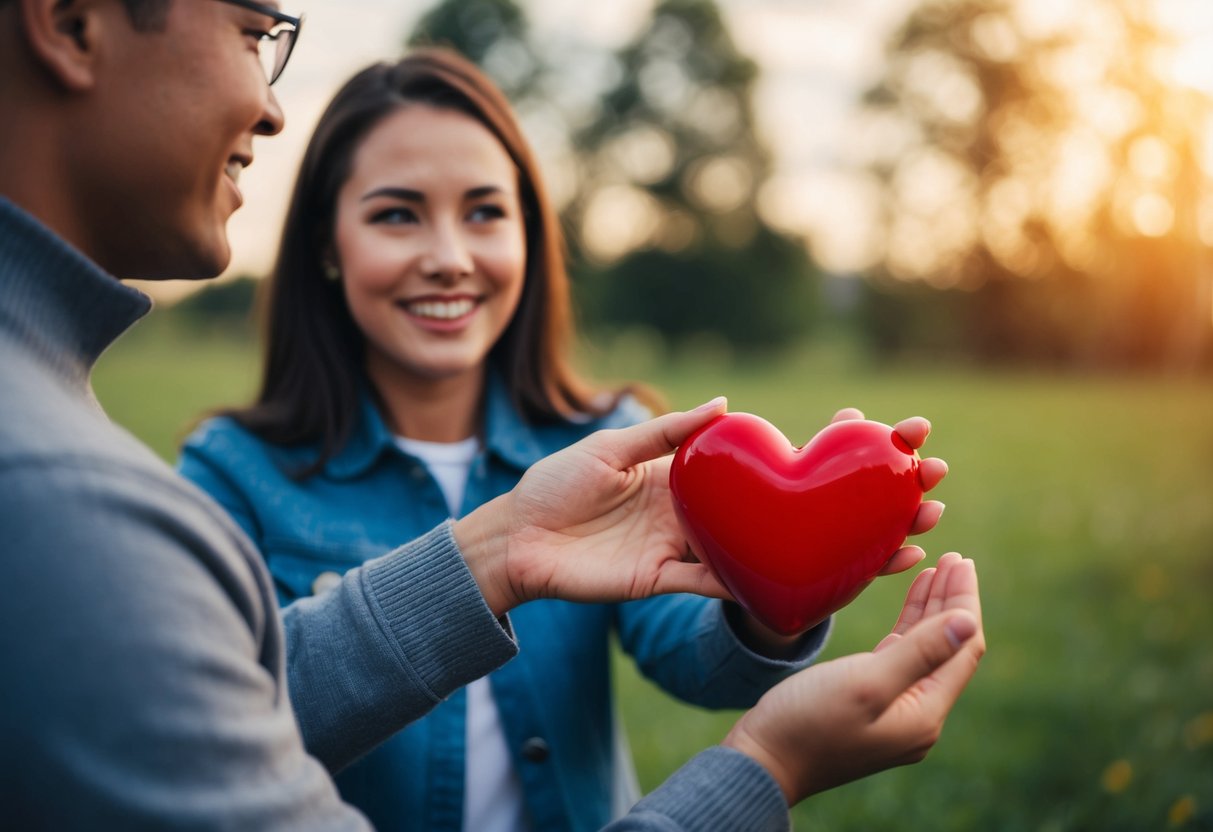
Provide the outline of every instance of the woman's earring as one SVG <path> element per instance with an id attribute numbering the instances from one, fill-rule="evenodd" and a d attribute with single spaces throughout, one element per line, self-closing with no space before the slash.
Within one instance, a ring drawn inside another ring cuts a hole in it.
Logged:
<path id="1" fill-rule="evenodd" d="M 327 261 L 323 263 L 322 269 L 325 279 L 331 282 L 336 282 L 340 280 L 341 276 L 340 269 L 333 263 Z"/>

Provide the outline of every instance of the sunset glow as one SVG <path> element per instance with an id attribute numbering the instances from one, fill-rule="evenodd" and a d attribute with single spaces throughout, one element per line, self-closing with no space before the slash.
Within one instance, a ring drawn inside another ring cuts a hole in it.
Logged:
<path id="1" fill-rule="evenodd" d="M 1213 167 L 1213 58 L 1213 15 L 1204 4 L 1162 1 L 1137 3 L 1138 18 L 1109 0 L 1082 0 L 1061 4 L 1044 0 L 1018 0 L 976 17 L 968 28 L 973 58 L 929 48 L 900 53 L 890 75 L 901 103 L 901 116 L 890 112 L 882 126 L 865 113 L 866 127 L 893 136 L 919 130 L 921 148 L 903 146 L 897 157 L 880 150 L 857 164 L 891 166 L 886 264 L 895 276 L 947 286 L 955 279 L 951 267 L 978 239 L 1003 268 L 1026 277 L 1052 265 L 1039 257 L 1038 242 L 1025 229 L 1034 224 L 1047 234 L 1068 266 L 1077 271 L 1092 269 L 1101 234 L 1110 227 L 1127 238 L 1171 239 L 1180 245 L 1208 245 L 1211 231 L 1207 195 Z M 973 68 L 983 65 L 992 74 L 1015 63 L 1025 94 L 1000 101 L 984 101 Z M 973 140 L 976 131 L 987 131 L 997 151 L 998 166 L 985 168 L 976 180 L 971 161 L 950 155 Z M 870 252 L 852 252 L 853 260 L 827 264 L 842 270 L 873 260 Z M 813 237 L 830 235 L 834 228 L 818 227 Z M 896 123 L 913 112 L 912 125 Z M 923 128 L 936 136 L 929 144 Z"/>
<path id="2" fill-rule="evenodd" d="M 1013 229 L 1023 216 L 1036 212 L 1064 233 L 1059 250 L 1075 268 L 1089 262 L 1096 244 L 1085 224 L 1115 182 L 1112 214 L 1116 225 L 1147 237 L 1188 233 L 1203 246 L 1213 245 L 1213 209 L 1207 180 L 1213 175 L 1213 4 L 1203 0 L 1141 0 L 1152 21 L 1174 39 L 1132 67 L 1133 38 L 1116 12 L 1126 4 L 1106 0 L 1019 0 L 1009 15 L 992 10 L 974 20 L 970 34 L 975 48 L 991 60 L 1012 61 L 1030 40 L 1066 30 L 1081 37 L 1034 68 L 1039 77 L 1064 92 L 1057 106 L 1071 115 L 1065 131 L 1042 130 L 1038 111 L 1030 107 L 1001 113 L 997 136 L 1016 166 L 980 184 L 990 200 L 983 211 L 931 213 L 926 207 L 964 204 L 957 199 L 979 187 L 933 162 L 917 160 L 898 181 L 898 193 L 924 207 L 907 215 L 904 226 L 885 234 L 879 226 L 879 191 L 863 166 L 871 160 L 896 160 L 912 154 L 916 129 L 902 120 L 861 112 L 854 102 L 883 72 L 886 41 L 915 4 L 909 0 L 857 0 L 851 3 L 789 3 L 776 0 L 723 0 L 721 4 L 739 47 L 763 68 L 755 93 L 758 129 L 774 154 L 773 178 L 760 189 L 760 212 L 785 232 L 803 236 L 824 268 L 843 273 L 863 269 L 903 239 L 907 248 L 896 258 L 906 276 L 928 272 L 966 240 L 979 236 L 1017 272 L 1032 270 L 1031 244 Z M 408 28 L 428 4 L 403 7 L 385 0 L 356 0 L 342 4 L 298 0 L 291 8 L 306 12 L 313 35 L 302 39 L 289 71 L 275 89 L 289 118 L 283 135 L 258 145 L 256 163 L 242 182 L 247 203 L 230 224 L 234 258 L 229 274 L 262 274 L 269 269 L 289 188 L 313 123 L 338 84 L 357 68 L 395 52 Z M 575 56 L 578 42 L 609 48 L 631 37 L 653 4 L 644 0 L 587 6 L 573 0 L 523 0 L 539 36 L 563 56 Z M 929 53 L 904 67 L 906 82 L 944 118 L 961 125 L 983 114 L 977 88 L 950 61 Z M 617 254 L 666 233 L 639 227 L 649 214 L 639 205 L 628 223 L 605 218 L 592 244 L 601 255 Z M 618 148 L 640 181 L 662 175 L 674 152 L 659 136 L 636 136 Z M 1172 194 L 1180 151 L 1184 142 L 1192 141 L 1201 174 L 1197 198 L 1185 207 Z M 558 193 L 568 193 L 569 166 L 551 129 L 535 138 Z M 1147 71 L 1167 93 L 1152 99 L 1150 109 L 1120 87 L 1118 75 Z M 706 191 L 725 205 L 740 187 L 726 165 L 702 173 Z M 1140 135 L 1126 160 L 1116 159 L 1109 148 L 1129 135 Z M 668 237 L 684 239 L 688 230 L 672 219 Z M 673 84 L 675 73 L 652 84 Z"/>

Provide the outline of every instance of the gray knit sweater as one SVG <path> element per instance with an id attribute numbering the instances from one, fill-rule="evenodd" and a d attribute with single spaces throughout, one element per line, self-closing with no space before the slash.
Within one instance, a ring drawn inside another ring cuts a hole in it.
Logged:
<path id="1" fill-rule="evenodd" d="M 3 826 L 22 829 L 365 829 L 365 819 L 340 800 L 329 777 L 457 688 L 503 664 L 517 652 L 511 633 L 487 608 L 446 525 L 348 574 L 338 590 L 294 604 L 280 620 L 269 577 L 255 548 L 220 509 L 104 415 L 91 392 L 89 376 L 100 353 L 150 308 L 149 299 L 105 273 L 16 206 L 0 196 L 0 557 L 4 567 L 0 608 L 0 780 Z M 788 815 L 773 781 L 747 757 L 718 747 L 702 753 L 617 825 L 620 830 L 786 829 Z"/>

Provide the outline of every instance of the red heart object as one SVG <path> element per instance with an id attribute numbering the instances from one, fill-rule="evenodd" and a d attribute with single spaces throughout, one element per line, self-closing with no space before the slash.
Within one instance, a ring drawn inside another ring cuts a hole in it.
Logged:
<path id="1" fill-rule="evenodd" d="M 676 451 L 669 478 L 676 513 L 695 556 L 709 565 L 738 602 L 763 624 L 783 634 L 802 632 L 854 599 L 905 541 L 922 500 L 918 454 L 889 426 L 865 419 L 831 423 L 802 448 L 794 448 L 779 430 L 758 416 L 740 412 L 721 415 L 688 438 Z"/>

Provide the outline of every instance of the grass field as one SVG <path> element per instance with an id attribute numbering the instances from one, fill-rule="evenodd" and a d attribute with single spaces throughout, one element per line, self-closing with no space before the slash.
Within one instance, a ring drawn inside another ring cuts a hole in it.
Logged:
<path id="1" fill-rule="evenodd" d="M 841 406 L 851 405 L 886 423 L 914 414 L 929 416 L 935 429 L 925 451 L 949 460 L 951 474 L 934 494 L 949 505 L 939 528 L 919 540 L 932 558 L 954 548 L 978 560 L 990 652 L 928 760 L 814 797 L 793 812 L 797 830 L 1213 830 L 1213 386 L 1208 379 L 1084 377 L 1001 373 L 931 364 L 873 367 L 844 350 L 813 350 L 761 365 L 724 360 L 717 349 L 691 359 L 674 355 L 657 360 L 622 341 L 594 362 L 607 377 L 638 377 L 660 388 L 677 408 L 726 393 L 733 409 L 759 413 L 801 445 Z M 184 338 L 158 313 L 104 356 L 95 377 L 96 392 L 110 414 L 170 459 L 190 420 L 209 407 L 243 401 L 254 387 L 258 359 L 247 343 L 219 338 Z M 674 702 L 642 680 L 622 658 L 617 664 L 621 705 L 644 788 L 651 788 L 699 749 L 720 739 L 737 714 L 709 713 Z M 909 576 L 883 579 L 839 615 L 829 656 L 870 649 L 895 619 Z"/>

